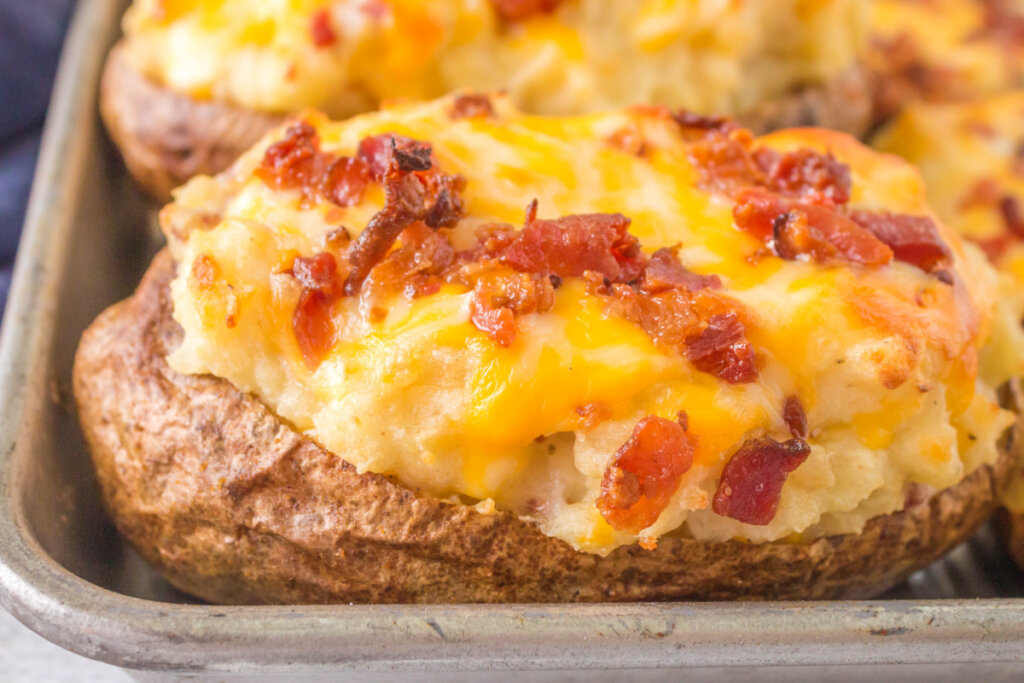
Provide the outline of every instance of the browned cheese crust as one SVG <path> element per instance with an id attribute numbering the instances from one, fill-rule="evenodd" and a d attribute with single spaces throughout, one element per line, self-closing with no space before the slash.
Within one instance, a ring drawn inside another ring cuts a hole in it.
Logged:
<path id="1" fill-rule="evenodd" d="M 163 202 L 169 200 L 171 190 L 197 174 L 215 174 L 225 169 L 265 133 L 280 123 L 284 117 L 212 101 L 201 101 L 159 85 L 138 72 L 126 60 L 123 46 L 117 45 L 108 57 L 101 88 L 101 114 L 112 138 L 122 153 L 129 171 L 154 199 Z M 871 117 L 871 96 L 862 70 L 853 70 L 824 85 L 806 87 L 744 113 L 738 119 L 757 133 L 797 126 L 821 126 L 860 135 L 866 131 Z"/>
<path id="2" fill-rule="evenodd" d="M 358 474 L 352 466 L 291 429 L 255 398 L 212 376 L 185 376 L 170 369 L 164 355 L 179 343 L 182 331 L 173 320 L 168 290 L 175 266 L 167 251 L 160 253 L 133 297 L 105 311 L 83 336 L 74 367 L 74 392 L 106 505 L 121 534 L 180 589 L 210 601 L 223 603 L 504 602 L 849 598 L 875 595 L 932 561 L 973 532 L 992 511 L 995 491 L 1005 478 L 1007 454 L 996 468 L 984 467 L 957 485 L 906 511 L 872 520 L 861 534 L 823 538 L 807 544 L 708 543 L 678 536 L 661 538 L 655 551 L 625 546 L 603 558 L 578 552 L 509 513 L 484 514 L 471 507 L 430 498 L 377 474 Z M 1013 434 L 1003 450 L 1007 453 L 1021 441 Z"/>
<path id="3" fill-rule="evenodd" d="M 161 202 L 169 201 L 171 190 L 195 175 L 220 172 L 283 120 L 282 116 L 263 113 L 214 101 L 201 101 L 159 85 L 138 72 L 128 63 L 123 46 L 117 44 L 108 56 L 101 84 L 100 103 L 102 117 L 111 136 L 121 152 L 130 172 L 154 199 Z"/>

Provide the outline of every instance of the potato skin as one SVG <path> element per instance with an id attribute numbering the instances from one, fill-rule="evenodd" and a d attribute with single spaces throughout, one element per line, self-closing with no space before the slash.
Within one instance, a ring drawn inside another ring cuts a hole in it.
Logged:
<path id="1" fill-rule="evenodd" d="M 219 173 L 285 118 L 280 115 L 263 113 L 214 101 L 201 101 L 154 83 L 136 70 L 127 60 L 124 46 L 118 43 L 108 55 L 101 84 L 100 107 L 102 118 L 112 138 L 122 154 L 130 172 L 152 197 L 162 203 L 170 200 L 170 191 L 195 175 Z"/>
<path id="2" fill-rule="evenodd" d="M 982 468 L 957 485 L 908 510 L 871 520 L 862 534 L 823 538 L 807 544 L 705 543 L 682 537 L 662 537 L 655 551 L 622 547 L 604 558 L 580 553 L 509 513 L 484 514 L 468 506 L 439 501 L 377 474 L 357 474 L 352 466 L 286 426 L 258 400 L 216 377 L 182 375 L 168 368 L 164 355 L 178 344 L 182 332 L 172 318 L 168 286 L 174 275 L 174 262 L 166 250 L 159 254 L 133 297 L 106 310 L 83 335 L 74 366 L 74 390 L 81 423 L 90 446 L 105 503 L 121 534 L 178 588 L 212 602 L 236 604 L 283 603 L 413 603 L 855 598 L 874 596 L 935 559 L 974 531 L 990 514 L 1008 468 L 1009 450 L 1020 448 L 1016 428 L 997 466 Z"/>
<path id="3" fill-rule="evenodd" d="M 108 56 L 102 81 L 100 99 L 102 117 L 130 172 L 155 200 L 163 202 L 169 201 L 171 190 L 198 174 L 215 174 L 223 170 L 260 139 L 262 135 L 282 122 L 285 117 L 212 101 L 201 101 L 159 85 L 134 69 L 127 58 L 124 46 L 118 43 Z M 870 121 L 870 96 L 863 70 L 854 69 L 821 86 L 809 86 L 743 113 L 736 118 L 757 133 L 795 126 L 824 126 L 860 136 L 866 131 Z"/>

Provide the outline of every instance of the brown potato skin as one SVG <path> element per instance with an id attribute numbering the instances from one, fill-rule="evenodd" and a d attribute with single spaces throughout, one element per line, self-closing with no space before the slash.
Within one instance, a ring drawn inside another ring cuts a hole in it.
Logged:
<path id="1" fill-rule="evenodd" d="M 181 329 L 172 319 L 168 285 L 174 275 L 174 262 L 166 250 L 159 254 L 133 297 L 106 310 L 83 335 L 74 366 L 74 390 L 81 422 L 91 449 L 105 504 L 121 534 L 178 588 L 212 602 L 238 604 L 279 603 L 427 603 L 851 598 L 874 596 L 924 566 L 967 537 L 989 516 L 1008 467 L 1009 455 L 911 509 L 871 520 L 862 534 L 823 538 L 807 544 L 705 543 L 682 537 L 663 537 L 654 551 L 622 547 L 604 558 L 578 552 L 508 513 L 483 514 L 470 507 L 436 500 L 378 474 L 357 474 L 352 466 L 291 429 L 256 399 L 219 378 L 178 374 L 165 363 L 165 354 L 180 342 Z M 1019 446 L 1016 430 L 1004 451 Z"/>
<path id="2" fill-rule="evenodd" d="M 155 200 L 167 202 L 171 190 L 197 174 L 215 174 L 223 170 L 260 139 L 262 135 L 283 121 L 285 116 L 259 112 L 214 101 L 201 101 L 157 84 L 135 70 L 126 58 L 124 45 L 117 44 L 108 56 L 102 81 L 100 99 L 102 117 L 112 138 L 121 151 L 130 172 Z M 823 126 L 861 136 L 867 129 L 871 119 L 870 93 L 862 70 L 855 69 L 821 86 L 808 86 L 742 114 L 737 118 L 756 133 L 797 126 Z"/>
<path id="3" fill-rule="evenodd" d="M 136 70 L 127 60 L 124 46 L 118 43 L 108 55 L 101 83 L 100 108 L 102 118 L 113 140 L 120 150 L 131 174 L 154 199 L 162 203 L 169 200 L 171 190 L 197 174 L 214 174 L 224 169 L 285 118 L 281 115 L 264 113 L 214 101 L 201 101 L 154 83 Z"/>

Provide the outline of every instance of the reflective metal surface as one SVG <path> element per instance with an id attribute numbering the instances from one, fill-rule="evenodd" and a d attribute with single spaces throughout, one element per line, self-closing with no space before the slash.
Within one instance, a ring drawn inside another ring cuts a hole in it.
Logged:
<path id="1" fill-rule="evenodd" d="M 82 1 L 61 69 L 0 346 L 0 602 L 31 628 L 74 652 L 138 670 L 139 678 L 154 680 L 186 674 L 292 680 L 298 673 L 326 678 L 345 671 L 375 672 L 390 681 L 403 672 L 421 680 L 426 672 L 528 670 L 530 679 L 574 680 L 624 677 L 640 680 L 669 680 L 678 667 L 702 667 L 687 674 L 699 681 L 725 673 L 745 677 L 757 667 L 783 665 L 787 668 L 755 671 L 776 680 L 817 680 L 824 676 L 933 680 L 972 671 L 1000 681 L 1024 674 L 1024 581 L 987 530 L 879 601 L 850 603 L 449 606 L 219 607 L 193 603 L 169 587 L 117 538 L 102 511 L 70 398 L 70 369 L 79 334 L 101 309 L 131 292 L 156 247 L 152 232 L 140 228 L 152 218 L 100 130 L 96 107 L 97 84 L 105 51 L 116 37 L 121 0 Z M 937 663 L 972 663 L 967 669 Z"/>

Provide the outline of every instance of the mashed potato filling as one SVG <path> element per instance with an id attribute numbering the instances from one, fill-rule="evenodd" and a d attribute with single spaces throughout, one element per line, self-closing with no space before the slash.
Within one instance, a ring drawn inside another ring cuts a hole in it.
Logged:
<path id="1" fill-rule="evenodd" d="M 140 72 L 171 89 L 200 98 L 211 98 L 262 111 L 290 112 L 313 106 L 337 117 L 375 108 L 380 101 L 398 97 L 424 99 L 442 95 L 457 88 L 494 89 L 503 86 L 526 111 L 551 114 L 598 110 L 640 102 L 655 102 L 707 112 L 742 112 L 799 88 L 828 81 L 852 68 L 863 38 L 864 8 L 858 0 L 612 0 L 564 0 L 553 13 L 538 12 L 515 22 L 501 19 L 492 0 L 136 0 L 124 19 L 128 58 Z"/>
<path id="2" fill-rule="evenodd" d="M 337 333 L 323 359 L 313 367 L 303 359 L 292 325 L 300 290 L 290 264 L 324 249 L 342 225 L 356 238 L 385 201 L 376 184 L 350 207 L 272 187 L 255 173 L 277 131 L 218 178 L 199 177 L 183 187 L 161 217 L 180 270 L 172 288 L 175 318 L 184 329 L 184 342 L 168 359 L 174 369 L 188 373 L 212 373 L 257 396 L 292 426 L 361 470 L 384 473 L 428 495 L 466 502 L 491 500 L 582 551 L 603 554 L 639 540 L 649 548 L 661 534 L 686 533 L 700 539 L 744 538 L 754 542 L 857 531 L 873 516 L 900 510 L 913 487 L 943 490 L 998 456 L 997 440 L 1014 416 L 998 407 L 993 389 L 1004 377 L 978 372 L 993 347 L 1011 354 L 997 300 L 997 277 L 980 252 L 940 225 L 940 235 L 951 251 L 949 283 L 901 260 L 877 267 L 781 259 L 733 222 L 733 199 L 706 187 L 676 121 L 660 110 L 649 109 L 567 118 L 522 115 L 503 98 L 495 98 L 493 115 L 453 119 L 451 99 L 398 108 L 337 123 L 307 113 L 324 149 L 351 156 L 365 137 L 387 132 L 430 142 L 438 168 L 465 176 L 465 215 L 449 233 L 453 245 L 469 245 L 481 224 L 523 225 L 525 204 L 537 198 L 540 219 L 596 212 L 625 214 L 645 253 L 679 244 L 678 261 L 695 273 L 719 276 L 723 295 L 747 312 L 747 335 L 757 356 L 756 380 L 731 384 L 653 340 L 639 325 L 609 310 L 579 277 L 562 280 L 549 310 L 518 315 L 516 339 L 504 347 L 470 322 L 471 290 L 455 282 L 416 298 L 369 289 L 336 301 L 330 311 Z M 655 522 L 639 532 L 613 528 L 596 507 L 607 467 L 644 416 L 673 419 L 684 410 L 695 445 L 693 461 Z M 768 524 L 749 524 L 713 512 L 712 503 L 724 466 L 746 441 L 759 437 L 790 438 L 783 406 L 795 395 L 806 411 L 809 455 L 786 479 L 775 515 Z M 777 133 L 754 144 L 781 151 L 808 148 L 833 155 L 852 169 L 852 207 L 930 216 L 919 174 L 896 158 L 880 155 L 841 134 L 809 129 Z M 624 131 L 644 145 L 623 145 Z"/>

